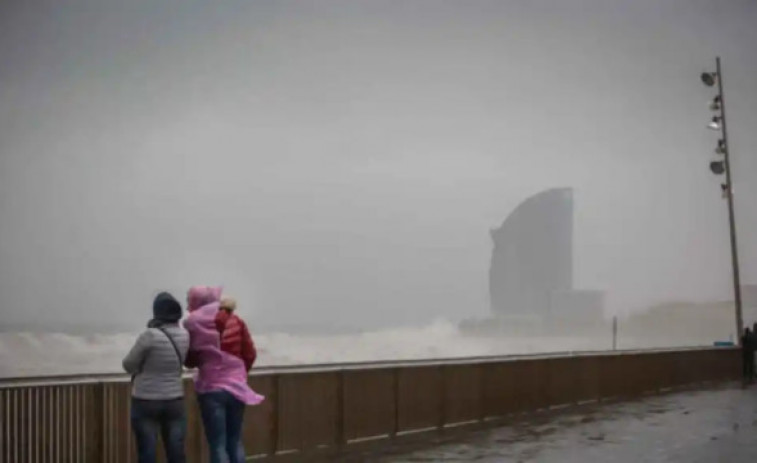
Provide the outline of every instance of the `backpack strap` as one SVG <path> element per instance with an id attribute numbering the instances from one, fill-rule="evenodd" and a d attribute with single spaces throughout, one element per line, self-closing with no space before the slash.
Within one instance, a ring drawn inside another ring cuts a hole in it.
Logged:
<path id="1" fill-rule="evenodd" d="M 173 347 L 177 357 L 179 365 L 179 372 L 183 371 L 183 365 L 184 361 L 182 358 L 181 354 L 177 345 L 173 338 L 168 333 L 163 327 L 157 327 L 157 329 L 161 331 L 169 340 Z"/>

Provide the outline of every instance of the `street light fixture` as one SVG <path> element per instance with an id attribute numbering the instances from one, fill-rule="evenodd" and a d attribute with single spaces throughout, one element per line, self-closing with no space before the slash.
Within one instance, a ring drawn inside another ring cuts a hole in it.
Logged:
<path id="1" fill-rule="evenodd" d="M 711 120 L 711 121 L 707 126 L 709 129 L 718 131 L 721 130 L 721 122 L 722 118 L 717 116 L 714 116 Z"/>
<path id="2" fill-rule="evenodd" d="M 699 77 L 705 86 L 710 87 L 717 85 L 717 94 L 709 105 L 709 109 L 717 113 L 711 120 L 707 127 L 712 130 L 721 131 L 721 136 L 718 140 L 715 153 L 722 156 L 721 160 L 711 161 L 709 166 L 714 175 L 725 175 L 725 182 L 720 184 L 722 196 L 727 200 L 728 211 L 733 283 L 737 337 L 740 341 L 743 330 L 743 320 L 740 275 L 737 247 L 737 236 L 735 222 L 735 214 L 733 196 L 733 190 L 730 163 L 730 150 L 728 144 L 725 104 L 721 64 L 721 59 L 716 57 L 716 72 L 705 72 Z"/>
<path id="3" fill-rule="evenodd" d="M 710 170 L 716 175 L 721 175 L 725 172 L 725 168 L 724 161 L 712 161 L 710 164 Z"/>
<path id="4" fill-rule="evenodd" d="M 712 101 L 709 106 L 710 110 L 715 112 L 720 111 L 721 108 L 720 103 L 720 96 L 716 96 Z"/>
<path id="5" fill-rule="evenodd" d="M 705 72 L 701 74 L 701 79 L 704 84 L 709 87 L 710 87 L 714 86 L 717 80 L 718 73 L 706 72 Z"/>
<path id="6" fill-rule="evenodd" d="M 715 153 L 720 155 L 724 155 L 726 153 L 725 144 L 723 139 L 719 139 L 718 141 L 718 145 L 715 150 Z"/>

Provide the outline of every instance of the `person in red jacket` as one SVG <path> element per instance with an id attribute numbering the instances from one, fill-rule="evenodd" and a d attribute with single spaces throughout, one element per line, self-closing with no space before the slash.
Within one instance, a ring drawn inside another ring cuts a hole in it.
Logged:
<path id="1" fill-rule="evenodd" d="M 215 318 L 215 325 L 219 333 L 220 345 L 221 350 L 237 357 L 243 361 L 246 369 L 249 372 L 256 360 L 257 354 L 254 342 L 244 321 L 234 313 L 236 306 L 236 301 L 232 298 L 227 297 L 221 300 L 219 309 Z M 190 350 L 185 361 L 186 368 L 195 368 L 199 366 L 196 353 Z"/>
<path id="2" fill-rule="evenodd" d="M 252 394 L 258 396 L 260 400 L 256 402 L 244 402 L 227 389 L 209 389 L 197 395 L 209 450 L 211 463 L 243 463 L 245 453 L 242 441 L 242 432 L 245 404 L 259 403 L 262 398 L 251 390 Z M 203 368 L 203 361 L 206 365 L 214 362 L 226 364 L 226 371 L 209 370 L 221 377 L 229 373 L 228 360 L 233 364 L 234 376 L 241 376 L 244 382 L 244 373 L 241 369 L 243 365 L 248 373 L 256 360 L 256 349 L 246 324 L 235 312 L 237 302 L 231 298 L 226 298 L 210 303 L 216 305 L 215 314 L 209 313 L 201 329 L 214 344 L 213 328 L 217 329 L 219 345 L 214 346 L 216 354 L 227 359 L 222 361 L 201 354 L 190 349 L 185 365 L 190 368 L 194 367 Z M 206 310 L 207 305 L 196 310 Z M 240 363 L 229 357 L 236 357 Z"/>
<path id="3" fill-rule="evenodd" d="M 221 350 L 240 358 L 244 363 L 247 371 L 250 371 L 256 359 L 257 355 L 256 349 L 253 341 L 245 322 L 234 313 L 236 306 L 236 301 L 232 298 L 222 298 L 220 305 L 220 309 L 217 314 L 215 320 L 216 327 L 219 333 Z"/>

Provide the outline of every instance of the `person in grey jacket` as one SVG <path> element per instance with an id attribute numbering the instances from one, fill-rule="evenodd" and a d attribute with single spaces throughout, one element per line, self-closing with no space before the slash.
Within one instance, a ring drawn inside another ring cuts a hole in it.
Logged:
<path id="1" fill-rule="evenodd" d="M 158 294 L 153 303 L 153 313 L 154 317 L 123 360 L 123 369 L 132 376 L 131 424 L 136 439 L 139 463 L 152 463 L 156 462 L 158 431 L 162 436 L 168 463 L 185 463 L 184 445 L 186 430 L 186 414 L 184 400 L 182 372 L 189 345 L 189 336 L 185 329 L 178 324 L 182 314 L 181 304 L 171 295 L 165 292 Z"/>

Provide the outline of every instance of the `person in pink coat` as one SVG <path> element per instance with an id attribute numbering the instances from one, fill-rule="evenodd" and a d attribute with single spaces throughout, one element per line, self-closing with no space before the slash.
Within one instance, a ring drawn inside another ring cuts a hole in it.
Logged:
<path id="1" fill-rule="evenodd" d="M 186 366 L 198 369 L 195 378 L 195 388 L 198 398 L 206 436 L 209 445 L 210 463 L 243 463 L 245 456 L 242 441 L 242 428 L 245 405 L 258 405 L 265 398 L 250 388 L 247 381 L 248 371 L 243 359 L 221 348 L 221 334 L 216 320 L 221 308 L 222 287 L 196 286 L 189 290 L 187 298 L 189 315 L 184 322 L 185 329 L 189 332 L 190 343 Z"/>

